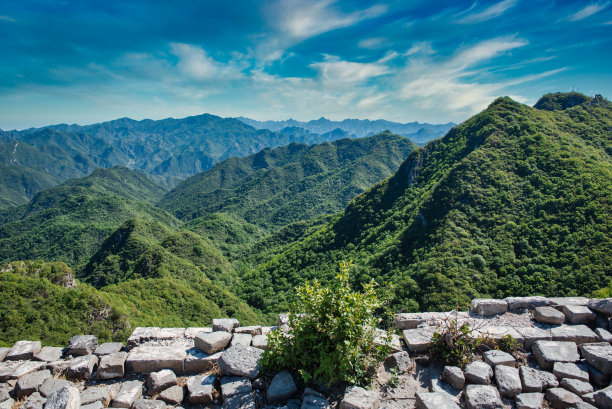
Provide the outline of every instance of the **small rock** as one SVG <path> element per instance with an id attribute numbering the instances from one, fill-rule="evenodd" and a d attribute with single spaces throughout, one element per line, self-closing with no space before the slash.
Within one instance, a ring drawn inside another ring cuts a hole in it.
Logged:
<path id="1" fill-rule="evenodd" d="M 222 331 L 215 331 L 217 332 L 205 333 L 201 333 L 195 336 L 194 341 L 196 349 L 197 348 L 208 354 L 212 354 L 219 351 L 223 350 L 229 343 L 232 338 L 232 334 L 230 332 Z"/>
<path id="2" fill-rule="evenodd" d="M 132 409 L 164 409 L 166 406 L 164 402 L 156 400 L 144 399 L 139 399 L 132 405 Z"/>
<path id="3" fill-rule="evenodd" d="M 232 337 L 230 345 L 232 346 L 235 345 L 239 344 L 247 346 L 250 346 L 252 341 L 253 336 L 247 333 L 234 333 Z"/>
<path id="4" fill-rule="evenodd" d="M 597 315 L 586 306 L 565 305 L 563 308 L 563 312 L 568 322 L 572 324 L 582 324 L 594 321 L 596 316 Z"/>
<path id="5" fill-rule="evenodd" d="M 60 389 L 67 387 L 72 387 L 75 385 L 71 382 L 63 379 L 49 378 L 40 386 L 39 391 L 42 395 L 42 396 L 47 398 Z"/>
<path id="6" fill-rule="evenodd" d="M 223 374 L 240 376 L 252 379 L 256 378 L 258 376 L 260 367 L 258 363 L 263 351 L 254 347 L 239 345 L 241 344 L 232 346 L 223 352 L 218 361 L 219 368 Z"/>
<path id="7" fill-rule="evenodd" d="M 177 384 L 177 378 L 174 371 L 167 369 L 156 372 L 151 372 L 147 378 L 147 389 L 149 394 L 152 395 L 172 386 Z"/>
<path id="8" fill-rule="evenodd" d="M 1 383 L 0 386 L 0 402 L 7 400 L 11 397 L 10 392 L 14 389 L 5 383 Z"/>
<path id="9" fill-rule="evenodd" d="M 3 361 L 6 356 L 10 350 L 10 348 L 6 347 L 0 347 L 0 362 Z"/>
<path id="10" fill-rule="evenodd" d="M 567 378 L 563 378 L 560 383 L 560 387 L 568 390 L 580 396 L 593 392 L 593 387 L 590 383 L 582 381 L 575 379 Z"/>
<path id="11" fill-rule="evenodd" d="M 252 346 L 266 351 L 268 343 L 268 340 L 266 335 L 257 335 L 253 337 L 252 342 Z"/>
<path id="12" fill-rule="evenodd" d="M 195 376 L 188 379 L 187 386 L 189 397 L 189 402 L 192 404 L 211 404 L 214 400 L 213 392 L 214 390 L 214 384 L 216 377 L 215 375 L 209 375 L 205 376 Z"/>
<path id="13" fill-rule="evenodd" d="M 73 359 L 70 361 L 70 365 L 67 369 L 66 373 L 67 377 L 75 379 L 86 379 L 90 378 L 98 361 L 98 357 L 94 355 L 84 355 Z"/>
<path id="14" fill-rule="evenodd" d="M 238 320 L 233 318 L 226 318 L 222 319 L 213 319 L 213 327 L 212 325 L 213 332 L 218 331 L 224 331 L 230 333 L 236 328 L 240 325 Z"/>
<path id="15" fill-rule="evenodd" d="M 97 402 L 101 402 L 105 407 L 109 404 L 111 400 L 111 394 L 106 386 L 92 386 L 80 392 L 81 405 L 86 405 L 91 404 Z"/>
<path id="16" fill-rule="evenodd" d="M 17 341 L 13 346 L 7 353 L 3 360 L 7 361 L 31 360 L 35 354 L 41 350 L 41 345 L 40 341 Z"/>
<path id="17" fill-rule="evenodd" d="M 429 389 L 429 392 L 432 392 L 445 395 L 446 397 L 450 399 L 457 404 L 461 403 L 460 402 L 460 397 L 461 391 L 454 388 L 445 382 L 441 379 L 434 377 L 431 381 Z"/>
<path id="18" fill-rule="evenodd" d="M 565 320 L 565 316 L 563 313 L 552 307 L 545 306 L 543 307 L 536 307 L 534 314 L 534 319 L 539 322 L 551 324 L 563 324 Z"/>
<path id="19" fill-rule="evenodd" d="M 584 344 L 580 346 L 582 355 L 590 365 L 607 375 L 612 374 L 612 346 L 606 342 L 599 342 L 601 343 Z"/>
<path id="20" fill-rule="evenodd" d="M 63 387 L 55 392 L 47 398 L 47 401 L 45 405 L 45 409 L 80 409 L 81 404 L 79 390 L 75 387 Z"/>
<path id="21" fill-rule="evenodd" d="M 181 403 L 184 398 L 184 387 L 176 385 L 164 390 L 159 394 L 158 399 L 163 401 L 171 405 L 177 405 Z"/>
<path id="22" fill-rule="evenodd" d="M 460 409 L 456 402 L 447 395 L 442 393 L 430 392 L 416 392 L 416 409 Z"/>
<path id="23" fill-rule="evenodd" d="M 581 305 L 585 306 L 590 304 L 590 299 L 583 297 L 551 297 L 547 299 L 551 306 L 556 306 L 561 307 L 567 305 Z"/>
<path id="24" fill-rule="evenodd" d="M 575 379 L 587 382 L 589 381 L 589 374 L 586 366 L 582 364 L 555 362 L 553 368 L 553 373 L 558 379 L 567 378 Z"/>
<path id="25" fill-rule="evenodd" d="M 142 383 L 138 381 L 127 381 L 122 383 L 119 392 L 112 402 L 111 407 L 118 408 L 130 408 L 132 404 L 142 397 Z"/>
<path id="26" fill-rule="evenodd" d="M 50 370 L 44 370 L 36 372 L 25 375 L 19 379 L 14 389 L 15 396 L 18 398 L 26 397 L 37 391 L 42 384 L 48 379 L 52 376 Z"/>
<path id="27" fill-rule="evenodd" d="M 506 352 L 499 350 L 490 350 L 483 353 L 484 361 L 493 367 L 499 365 L 514 366 L 515 360 L 513 356 Z"/>
<path id="28" fill-rule="evenodd" d="M 557 387 L 559 383 L 554 375 L 550 373 L 525 366 L 521 366 L 519 370 L 524 392 L 543 392 L 546 388 L 553 387 Z"/>
<path id="29" fill-rule="evenodd" d="M 48 362 L 46 366 L 47 369 L 51 370 L 54 375 L 64 374 L 64 373 L 68 368 L 71 364 L 71 360 L 60 360 L 56 361 Z"/>
<path id="30" fill-rule="evenodd" d="M 565 409 L 582 402 L 581 398 L 575 394 L 569 391 L 562 388 L 551 388 L 546 391 L 545 396 L 546 400 L 550 403 L 553 408 Z"/>
<path id="31" fill-rule="evenodd" d="M 442 379 L 454 388 L 458 390 L 462 390 L 465 384 L 465 378 L 463 372 L 460 367 L 450 366 L 445 366 L 442 375 Z"/>
<path id="32" fill-rule="evenodd" d="M 584 325 L 562 325 L 562 326 L 551 329 L 551 333 L 554 341 L 564 341 L 575 342 L 576 344 L 591 343 L 599 341 L 599 338 L 591 329 Z"/>
<path id="33" fill-rule="evenodd" d="M 373 391 L 369 391 L 357 386 L 349 386 L 346 390 L 343 398 L 339 406 L 340 409 L 377 409 L 379 404 L 379 397 L 377 392 Z"/>
<path id="34" fill-rule="evenodd" d="M 465 395 L 464 395 L 466 403 L 468 409 L 502 409 L 503 407 L 500 395 L 498 391 L 495 387 L 487 385 L 468 385 L 465 390 Z"/>
<path id="35" fill-rule="evenodd" d="M 291 375 L 288 371 L 283 371 L 275 375 L 267 391 L 267 399 L 269 403 L 276 403 L 281 402 L 288 399 L 294 395 L 297 391 L 297 387 Z"/>
<path id="36" fill-rule="evenodd" d="M 435 330 L 429 327 L 422 327 L 424 328 L 409 329 L 402 332 L 404 340 L 410 352 L 419 353 L 427 351 L 432 341 Z"/>
<path id="37" fill-rule="evenodd" d="M 108 343 L 104 343 L 100 345 L 95 349 L 94 354 L 99 356 L 108 355 L 119 352 L 123 349 L 124 345 L 122 343 L 118 342 L 112 342 Z"/>
<path id="38" fill-rule="evenodd" d="M 59 347 L 55 347 L 45 346 L 39 351 L 33 355 L 33 359 L 38 361 L 42 361 L 49 362 L 60 360 L 62 357 L 64 352 L 64 348 Z"/>
<path id="39" fill-rule="evenodd" d="M 519 371 L 517 368 L 504 365 L 499 365 L 495 367 L 495 379 L 498 386 L 499 391 L 502 396 L 511 398 L 521 393 L 522 389 L 521 378 L 520 380 Z"/>
<path id="40" fill-rule="evenodd" d="M 69 341 L 69 346 L 68 355 L 78 356 L 91 354 L 95 351 L 98 346 L 98 339 L 93 335 L 74 335 Z"/>
<path id="41" fill-rule="evenodd" d="M 249 334 L 253 336 L 260 335 L 262 335 L 262 327 L 260 326 L 248 326 L 244 327 L 239 327 L 235 328 L 233 332 L 236 333 L 240 333 Z"/>
<path id="42" fill-rule="evenodd" d="M 223 377 L 221 380 L 221 384 L 222 396 L 224 399 L 231 396 L 249 393 L 253 390 L 249 379 L 240 377 L 233 377 Z"/>
<path id="43" fill-rule="evenodd" d="M 493 375 L 493 371 L 490 365 L 484 362 L 480 361 L 474 361 L 468 365 L 465 369 L 464 374 L 465 378 L 468 383 L 485 385 L 489 384 L 491 379 Z"/>
<path id="44" fill-rule="evenodd" d="M 409 371 L 412 367 L 412 362 L 409 355 L 407 351 L 401 351 L 392 354 L 388 356 L 386 360 L 386 364 L 391 368 L 397 368 L 400 373 L 405 373 Z"/>
<path id="45" fill-rule="evenodd" d="M 544 369 L 551 370 L 555 362 L 577 362 L 580 358 L 578 352 L 576 343 L 572 342 L 552 341 L 536 341 L 533 346 L 533 352 L 540 366 Z"/>
<path id="46" fill-rule="evenodd" d="M 516 396 L 515 401 L 516 405 L 516 409 L 540 409 L 543 407 L 544 393 L 523 393 Z"/>
<path id="47" fill-rule="evenodd" d="M 47 399 L 42 396 L 39 392 L 33 392 L 20 407 L 20 409 L 43 409 L 44 406 L 47 400 Z"/>
<path id="48" fill-rule="evenodd" d="M 100 360 L 96 376 L 97 379 L 105 379 L 122 378 L 125 372 L 124 368 L 124 364 L 127 358 L 128 354 L 125 352 L 118 352 L 107 355 L 100 356 Z"/>

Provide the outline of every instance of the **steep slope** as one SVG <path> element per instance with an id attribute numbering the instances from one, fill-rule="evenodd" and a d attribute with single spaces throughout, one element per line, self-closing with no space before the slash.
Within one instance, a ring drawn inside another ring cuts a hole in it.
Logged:
<path id="1" fill-rule="evenodd" d="M 47 174 L 34 169 L 17 165 L 9 165 L 0 163 L 0 207 L 19 205 L 27 203 L 34 195 L 42 190 L 53 186 L 59 183 L 58 179 Z"/>
<path id="2" fill-rule="evenodd" d="M 27 205 L 6 209 L 0 212 L 0 262 L 22 259 L 43 259 L 49 261 L 64 261 L 73 266 L 83 262 L 91 256 L 107 236 L 126 220 L 134 218 L 160 221 L 168 225 L 177 225 L 178 221 L 167 213 L 147 203 L 157 201 L 165 191 L 142 175 L 124 168 L 98 169 L 88 177 L 71 180 L 59 186 L 45 190 L 36 195 Z"/>
<path id="3" fill-rule="evenodd" d="M 272 230 L 277 229 L 289 223 L 339 211 L 354 197 L 375 183 L 392 174 L 407 155 L 415 146 L 412 142 L 400 136 L 386 133 L 360 139 L 347 139 L 311 146 L 296 144 L 274 149 L 266 149 L 245 158 L 231 158 L 215 166 L 210 170 L 187 179 L 166 195 L 158 205 L 185 221 L 217 212 L 228 213 L 242 218 L 248 222 Z"/>
<path id="4" fill-rule="evenodd" d="M 391 280 L 396 286 L 396 310 L 451 308 L 476 296 L 533 295 L 586 295 L 606 285 L 612 276 L 612 158 L 612 104 L 600 97 L 583 99 L 582 103 L 562 109 L 566 95 L 546 95 L 548 111 L 529 107 L 501 97 L 484 111 L 452 130 L 443 138 L 413 152 L 394 175 L 357 198 L 329 224 L 295 244 L 281 255 L 243 277 L 244 297 L 251 305 L 269 311 L 286 309 L 293 286 L 307 279 L 332 277 L 338 261 L 353 259 L 356 265 L 353 275 L 356 285 L 374 278 L 381 283 Z"/>

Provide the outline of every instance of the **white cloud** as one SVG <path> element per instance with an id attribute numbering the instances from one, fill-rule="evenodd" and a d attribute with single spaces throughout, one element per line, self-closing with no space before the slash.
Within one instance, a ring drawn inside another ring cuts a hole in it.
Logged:
<path id="1" fill-rule="evenodd" d="M 352 26 L 362 21 L 380 16 L 387 12 L 387 6 L 382 4 L 376 4 L 363 10 L 346 13 L 334 6 L 336 0 L 316 0 L 312 1 L 294 0 L 280 0 L 268 9 L 266 14 L 273 30 L 258 40 L 255 53 L 260 65 L 265 65 L 271 62 L 281 60 L 285 55 L 287 49 L 309 38 L 331 31 Z"/>
<path id="2" fill-rule="evenodd" d="M 359 41 L 358 45 L 360 48 L 369 49 L 375 49 L 383 47 L 387 40 L 385 38 L 379 37 L 375 37 L 373 38 L 369 38 L 363 39 Z"/>
<path id="3" fill-rule="evenodd" d="M 0 15 L 0 21 L 15 22 L 16 22 L 16 20 L 8 16 L 2 15 Z"/>
<path id="4" fill-rule="evenodd" d="M 237 79 L 243 76 L 241 70 L 234 64 L 224 64 L 219 62 L 208 56 L 205 50 L 197 46 L 180 43 L 171 43 L 171 52 L 180 59 L 177 66 L 183 74 L 192 79 L 201 81 L 214 80 L 218 80 Z"/>
<path id="5" fill-rule="evenodd" d="M 457 20 L 458 23 L 465 24 L 477 23 L 489 20 L 499 16 L 503 14 L 508 10 L 516 5 L 517 0 L 504 0 L 500 2 L 491 6 L 480 12 L 469 14 Z M 464 14 L 472 10 L 477 6 L 475 2 L 471 7 L 462 14 Z"/>
<path id="6" fill-rule="evenodd" d="M 486 74 L 486 70 L 475 68 L 479 64 L 486 62 L 514 49 L 528 44 L 525 40 L 512 38 L 495 38 L 478 43 L 456 53 L 445 60 L 422 55 L 410 57 L 406 67 L 396 78 L 397 82 L 402 84 L 398 93 L 398 98 L 405 101 L 413 101 L 418 100 L 420 108 L 426 110 L 436 109 L 446 111 L 450 118 L 464 117 L 478 112 L 507 87 L 555 74 L 562 70 L 555 70 L 548 72 L 519 78 L 506 82 L 482 82 L 472 78 Z"/>
<path id="7" fill-rule="evenodd" d="M 388 68 L 381 63 L 362 63 L 340 60 L 338 57 L 326 55 L 324 61 L 313 63 L 309 66 L 317 71 L 320 78 L 326 85 L 334 87 L 345 86 L 349 84 L 363 82 L 375 77 L 379 77 L 390 72 Z"/>
<path id="8" fill-rule="evenodd" d="M 579 21 L 591 16 L 603 10 L 609 6 L 609 1 L 604 3 L 594 3 L 587 6 L 575 13 L 571 15 L 566 18 L 570 21 Z"/>

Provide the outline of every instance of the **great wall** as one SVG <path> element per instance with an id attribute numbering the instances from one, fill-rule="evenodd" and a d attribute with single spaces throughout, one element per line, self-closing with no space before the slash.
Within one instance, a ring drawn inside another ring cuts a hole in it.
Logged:
<path id="1" fill-rule="evenodd" d="M 0 409 L 101 409 L 105 407 L 141 409 L 163 409 L 167 407 L 242 408 L 314 408 L 367 409 L 373 408 L 466 409 L 612 408 L 612 333 L 612 299 L 520 297 L 502 299 L 472 299 L 470 312 L 436 312 L 395 314 L 395 323 L 402 334 L 393 337 L 393 352 L 381 366 L 373 388 L 347 387 L 339 397 L 325 388 L 304 388 L 287 370 L 269 377 L 260 374 L 259 360 L 268 343 L 266 335 L 275 327 L 255 326 L 241 327 L 237 320 L 229 318 L 213 320 L 212 327 L 194 328 L 136 328 L 126 343 L 99 343 L 93 335 L 74 335 L 67 346 L 43 346 L 37 341 L 18 341 L 10 348 L 0 348 Z M 435 332 L 440 332 L 454 320 L 470 327 L 475 335 L 498 341 L 509 334 L 521 345 L 522 351 L 512 354 L 495 349 L 484 351 L 479 359 L 463 368 L 439 365 L 429 359 L 428 350 Z M 278 327 L 287 330 L 287 315 L 279 315 Z M 388 381 L 395 376 L 393 387 Z"/>

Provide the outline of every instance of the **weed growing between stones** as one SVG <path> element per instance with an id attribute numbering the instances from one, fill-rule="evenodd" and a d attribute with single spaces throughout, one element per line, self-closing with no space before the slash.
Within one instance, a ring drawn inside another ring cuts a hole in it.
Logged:
<path id="1" fill-rule="evenodd" d="M 300 374 L 304 383 L 322 382 L 330 386 L 337 383 L 346 383 L 367 386 L 375 375 L 377 366 L 390 353 L 391 333 L 381 342 L 376 342 L 376 327 L 382 320 L 381 316 L 389 314 L 388 306 L 391 296 L 390 285 L 386 286 L 386 290 L 377 287 L 373 280 L 364 286 L 363 292 L 353 292 L 349 283 L 350 263 L 340 263 L 340 270 L 333 282 L 327 287 L 315 280 L 296 289 L 298 301 L 291 307 L 288 330 L 284 332 L 279 329 L 268 335 L 268 349 L 264 352 L 261 362 L 263 368 L 270 372 L 276 372 L 286 369 Z"/>

